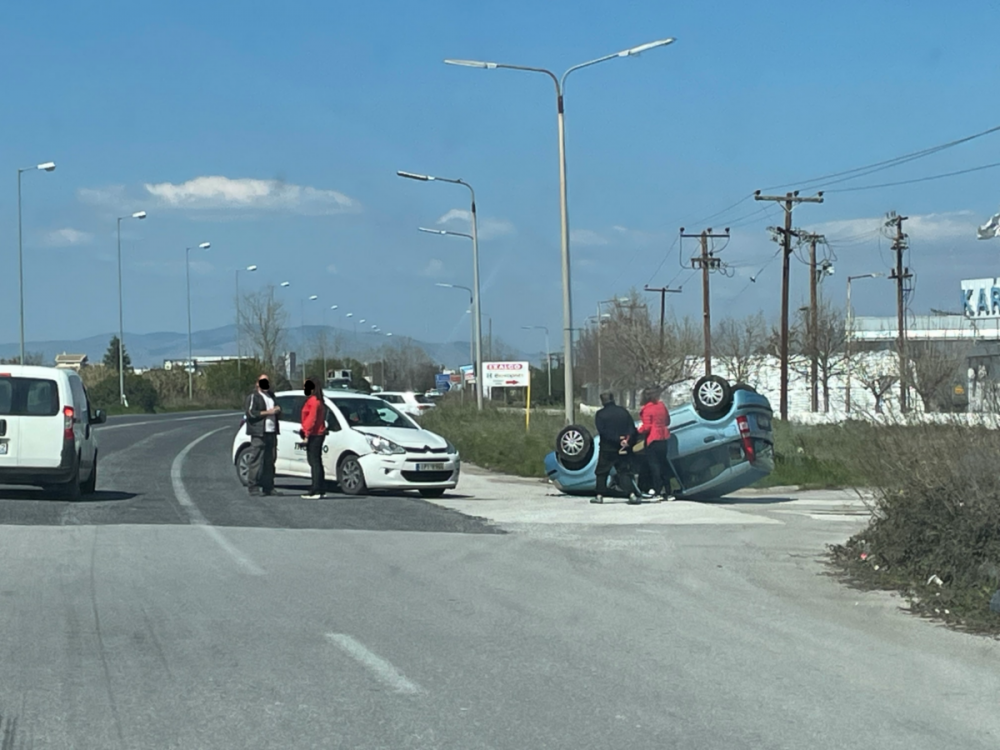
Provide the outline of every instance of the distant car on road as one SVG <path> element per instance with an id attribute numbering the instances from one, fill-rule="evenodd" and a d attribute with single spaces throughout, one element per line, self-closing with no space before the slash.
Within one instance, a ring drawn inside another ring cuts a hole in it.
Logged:
<path id="1" fill-rule="evenodd" d="M 419 418 L 424 412 L 436 406 L 430 398 L 426 395 L 413 392 L 391 392 L 383 391 L 378 393 L 378 397 L 391 404 L 397 409 L 413 417 Z"/>
<path id="2" fill-rule="evenodd" d="M 37 366 L 0 365 L 0 484 L 40 486 L 72 501 L 96 491 L 98 448 L 94 427 L 107 421 L 102 410 L 91 408 L 82 380 L 74 370 Z"/>
<path id="3" fill-rule="evenodd" d="M 774 468 L 772 410 L 768 399 L 746 384 L 731 385 L 720 376 L 706 376 L 697 382 L 693 391 L 693 402 L 672 408 L 668 455 L 680 485 L 675 495 L 680 499 L 706 500 L 720 497 L 750 485 L 771 473 Z M 546 474 L 556 487 L 568 494 L 593 494 L 596 490 L 596 467 L 599 439 L 581 425 L 570 425 L 558 434 L 556 450 L 545 457 Z M 651 487 L 648 473 L 639 471 L 638 482 L 643 492 Z M 612 476 L 611 483 L 616 485 L 619 478 Z"/>
<path id="4" fill-rule="evenodd" d="M 335 478 L 341 492 L 353 495 L 364 495 L 370 490 L 416 490 L 424 497 L 438 497 L 457 486 L 460 473 L 460 457 L 456 448 L 443 437 L 422 428 L 413 420 L 380 398 L 356 392 L 324 392 L 327 411 L 327 432 L 323 456 L 327 476 Z M 310 472 L 306 455 L 306 444 L 299 436 L 301 410 L 306 399 L 301 391 L 278 392 L 274 398 L 281 410 L 275 475 L 309 478 Z M 232 456 L 240 481 L 247 486 L 250 440 L 242 424 L 233 441 Z"/>

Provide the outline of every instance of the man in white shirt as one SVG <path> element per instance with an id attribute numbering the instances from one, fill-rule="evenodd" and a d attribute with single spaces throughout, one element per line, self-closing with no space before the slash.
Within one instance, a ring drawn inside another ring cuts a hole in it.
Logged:
<path id="1" fill-rule="evenodd" d="M 246 430 L 251 439 L 248 473 L 248 490 L 250 495 L 274 495 L 274 476 L 279 428 L 278 418 L 282 409 L 276 405 L 267 374 L 260 374 L 255 390 L 248 396 L 245 406 Z"/>

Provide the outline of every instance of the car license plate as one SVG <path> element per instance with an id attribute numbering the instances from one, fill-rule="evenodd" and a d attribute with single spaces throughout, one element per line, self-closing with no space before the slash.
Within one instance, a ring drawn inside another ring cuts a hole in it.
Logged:
<path id="1" fill-rule="evenodd" d="M 0 456 L 8 454 L 8 441 L 0 441 Z"/>
<path id="2" fill-rule="evenodd" d="M 416 471 L 444 471 L 446 466 L 442 463 L 417 463 L 415 467 Z"/>

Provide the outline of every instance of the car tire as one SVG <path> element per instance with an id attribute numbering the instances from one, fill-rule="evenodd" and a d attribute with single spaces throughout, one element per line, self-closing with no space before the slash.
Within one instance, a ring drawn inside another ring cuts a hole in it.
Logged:
<path id="1" fill-rule="evenodd" d="M 71 479 L 66 482 L 55 486 L 54 490 L 60 499 L 71 502 L 78 501 L 81 497 L 80 473 L 79 458 L 77 458 Z"/>
<path id="2" fill-rule="evenodd" d="M 93 465 L 90 474 L 85 482 L 81 485 L 81 493 L 85 495 L 91 495 L 95 493 L 96 489 L 98 473 L 98 462 L 97 453 L 95 452 Z"/>
<path id="3" fill-rule="evenodd" d="M 733 389 L 727 380 L 717 375 L 707 375 L 699 379 L 695 384 L 693 391 L 693 399 L 695 408 L 699 415 L 706 419 L 713 420 L 724 416 L 732 405 L 733 397 Z"/>
<path id="4" fill-rule="evenodd" d="M 245 487 L 249 486 L 249 474 L 250 446 L 244 446 L 238 452 L 234 463 L 239 481 Z"/>
<path id="5" fill-rule="evenodd" d="M 348 495 L 358 496 L 367 494 L 367 486 L 363 469 L 356 455 L 347 455 L 342 459 L 337 468 L 337 482 L 341 492 Z"/>
<path id="6" fill-rule="evenodd" d="M 585 426 L 579 425 L 569 425 L 561 430 L 557 436 L 555 453 L 560 464 L 565 468 L 572 471 L 581 469 L 587 465 L 592 457 L 594 447 L 593 438 Z"/>
<path id="7" fill-rule="evenodd" d="M 422 498 L 432 499 L 441 498 L 445 493 L 447 491 L 443 488 L 422 488 L 418 490 Z"/>

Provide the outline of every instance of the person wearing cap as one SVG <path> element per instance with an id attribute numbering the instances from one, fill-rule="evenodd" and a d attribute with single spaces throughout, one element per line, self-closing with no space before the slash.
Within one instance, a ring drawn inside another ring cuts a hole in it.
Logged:
<path id="1" fill-rule="evenodd" d="M 247 398 L 245 404 L 246 433 L 250 438 L 250 448 L 247 483 L 249 495 L 256 496 L 274 494 L 274 481 L 279 425 L 278 417 L 282 409 L 276 405 L 267 374 L 260 374 L 254 390 Z"/>
<path id="2" fill-rule="evenodd" d="M 305 402 L 302 407 L 300 437 L 306 441 L 307 460 L 311 471 L 311 486 L 307 494 L 301 495 L 305 499 L 321 499 L 325 493 L 325 474 L 323 462 L 323 446 L 326 430 L 326 410 L 321 389 L 314 378 L 308 378 L 304 384 Z"/>

